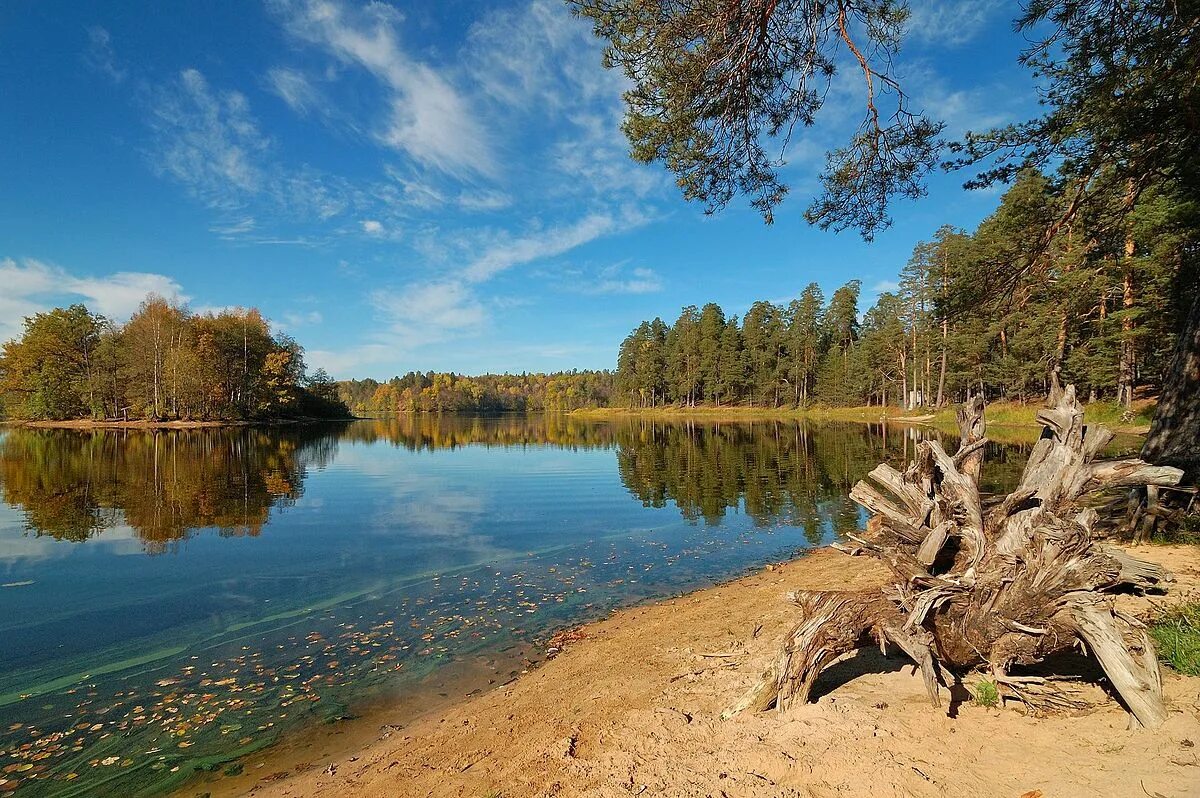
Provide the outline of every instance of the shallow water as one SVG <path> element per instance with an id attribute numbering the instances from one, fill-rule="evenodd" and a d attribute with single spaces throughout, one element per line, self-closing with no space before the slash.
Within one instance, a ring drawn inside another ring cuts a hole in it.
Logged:
<path id="1" fill-rule="evenodd" d="M 534 415 L 489 417 L 403 416 L 325 427 L 145 432 L 8 429 L 0 433 L 0 782 L 0 795 L 141 795 L 169 791 L 200 770 L 236 772 L 235 758 L 270 745 L 289 732 L 345 717 L 367 702 L 426 688 L 423 679 L 452 663 L 540 647 L 552 632 L 638 601 L 693 589 L 832 540 L 866 520 L 845 495 L 880 459 L 900 464 L 928 429 L 791 422 L 719 423 L 612 422 Z M 986 488 L 998 491 L 1014 482 L 1029 444 L 989 447 Z"/>

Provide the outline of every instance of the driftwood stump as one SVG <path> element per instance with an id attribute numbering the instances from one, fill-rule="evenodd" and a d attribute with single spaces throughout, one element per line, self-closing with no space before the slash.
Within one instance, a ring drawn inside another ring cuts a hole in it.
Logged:
<path id="1" fill-rule="evenodd" d="M 1165 720 L 1159 668 L 1148 632 L 1137 620 L 1113 609 L 1112 591 L 1162 589 L 1173 577 L 1163 569 L 1101 544 L 1091 532 L 1098 514 L 1080 501 L 1094 492 L 1115 487 L 1176 485 L 1182 476 L 1180 469 L 1150 465 L 1138 459 L 1103 460 L 1096 457 L 1113 436 L 1104 426 L 1086 427 L 1073 386 L 1067 386 L 1056 405 L 1037 414 L 1044 428 L 1015 490 L 998 501 L 984 502 L 977 485 L 985 447 L 982 399 L 970 400 L 958 414 L 962 442 L 953 457 L 935 440 L 919 444 L 913 461 L 904 472 L 882 463 L 853 488 L 849 496 L 873 514 L 866 532 L 853 538 L 852 553 L 869 553 L 882 559 L 895 577 L 882 592 L 807 591 L 790 596 L 802 618 L 784 640 L 777 660 L 763 679 L 729 711 L 779 709 L 807 701 L 818 674 L 841 655 L 870 643 L 896 646 L 920 667 L 932 703 L 937 707 L 943 668 L 959 674 L 974 668 L 986 669 L 1007 697 L 1021 700 L 1034 712 L 1079 707 L 1068 682 L 1009 674 L 1013 665 L 1028 665 L 1077 645 L 1096 659 L 1137 726 L 1156 727 Z"/>

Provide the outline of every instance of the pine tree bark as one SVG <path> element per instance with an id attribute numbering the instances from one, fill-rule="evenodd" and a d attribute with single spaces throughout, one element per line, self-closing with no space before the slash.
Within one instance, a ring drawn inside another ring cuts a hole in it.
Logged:
<path id="1" fill-rule="evenodd" d="M 1127 409 L 1132 405 L 1135 376 L 1135 363 L 1134 324 L 1131 314 L 1135 304 L 1132 269 L 1127 260 L 1123 274 L 1122 297 L 1122 307 L 1124 314 L 1121 322 L 1122 328 L 1117 394 L 1118 402 Z"/>
<path id="2" fill-rule="evenodd" d="M 1151 463 L 1174 466 L 1184 469 L 1193 482 L 1200 473 L 1200 297 L 1196 297 L 1177 340 L 1171 364 L 1164 378 L 1163 387 L 1150 430 L 1141 450 L 1141 457 Z"/>

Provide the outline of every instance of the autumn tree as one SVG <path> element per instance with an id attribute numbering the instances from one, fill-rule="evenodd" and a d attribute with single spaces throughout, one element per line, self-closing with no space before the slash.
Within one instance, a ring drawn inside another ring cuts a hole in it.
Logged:
<path id="1" fill-rule="evenodd" d="M 95 362 L 103 321 L 79 304 L 38 314 L 25 319 L 23 334 L 20 338 L 6 342 L 0 352 L 0 392 L 6 413 L 14 418 L 35 419 L 52 419 L 85 417 L 102 412 L 98 397 Z"/>

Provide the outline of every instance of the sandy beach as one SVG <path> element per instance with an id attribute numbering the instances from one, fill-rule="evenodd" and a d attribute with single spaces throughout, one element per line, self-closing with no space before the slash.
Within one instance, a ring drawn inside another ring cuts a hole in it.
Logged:
<path id="1" fill-rule="evenodd" d="M 252 794 L 256 796 L 504 796 L 801 796 L 808 798 L 953 795 L 959 798 L 1065 798 L 1089 796 L 1188 796 L 1200 790 L 1200 681 L 1163 669 L 1170 719 L 1158 732 L 1127 731 L 1127 714 L 1097 686 L 1090 687 L 1098 707 L 1075 717 L 1028 718 L 1015 708 L 989 709 L 975 705 L 961 689 L 940 710 L 930 706 L 908 661 L 865 649 L 832 667 L 818 684 L 815 702 L 783 715 L 772 712 L 721 720 L 721 712 L 756 681 L 795 616 L 782 598 L 789 589 L 867 588 L 887 576 L 875 562 L 825 549 L 729 583 L 652 605 L 624 610 L 586 627 L 553 658 L 514 682 L 402 721 L 388 723 L 385 711 L 367 741 L 355 736 L 334 755 L 329 742 L 313 743 L 308 759 L 283 768 L 274 760 L 248 761 L 242 778 L 192 786 L 187 794 Z M 1179 579 L 1169 597 L 1118 597 L 1122 607 L 1143 614 L 1200 592 L 1200 552 L 1192 546 L 1139 547 L 1138 556 L 1171 566 Z M 1095 673 L 1082 658 L 1075 665 L 1087 676 Z"/>

